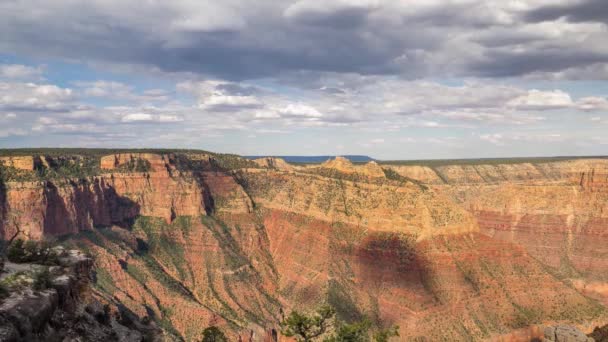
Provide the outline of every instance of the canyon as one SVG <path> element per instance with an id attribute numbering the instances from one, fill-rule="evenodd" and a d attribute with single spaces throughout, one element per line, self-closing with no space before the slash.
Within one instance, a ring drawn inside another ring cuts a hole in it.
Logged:
<path id="1" fill-rule="evenodd" d="M 201 340 L 204 328 L 217 325 L 234 341 L 281 341 L 278 322 L 293 309 L 309 311 L 326 302 L 335 307 L 340 320 L 353 321 L 368 317 L 376 327 L 399 325 L 401 340 L 425 341 L 452 340 L 528 341 L 542 336 L 543 326 L 566 323 L 587 331 L 608 321 L 608 159 L 593 159 L 449 164 L 352 163 L 344 157 L 311 165 L 290 164 L 276 158 L 247 159 L 201 151 L 80 151 L 0 157 L 0 233 L 6 240 L 18 232 L 24 239 L 52 239 L 87 252 L 96 261 L 92 298 L 156 321 L 168 340 Z"/>

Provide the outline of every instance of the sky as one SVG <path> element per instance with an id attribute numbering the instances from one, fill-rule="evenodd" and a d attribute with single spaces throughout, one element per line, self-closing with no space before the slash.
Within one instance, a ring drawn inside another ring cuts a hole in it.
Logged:
<path id="1" fill-rule="evenodd" d="M 1 0 L 0 5 L 0 148 L 27 147 L 155 147 L 200 149 L 246 155 L 367 155 L 380 159 L 422 159 L 584 155 L 608 155 L 608 6 L 601 0 L 216 0 Z"/>

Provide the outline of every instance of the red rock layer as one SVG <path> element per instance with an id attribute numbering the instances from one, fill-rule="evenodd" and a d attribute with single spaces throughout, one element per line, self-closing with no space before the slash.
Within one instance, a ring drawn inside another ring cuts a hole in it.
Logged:
<path id="1" fill-rule="evenodd" d="M 446 194 L 472 213 L 477 219 L 481 232 L 496 239 L 507 241 L 520 245 L 558 277 L 572 284 L 586 294 L 608 305 L 608 211 L 607 162 L 603 160 L 579 160 L 577 161 L 537 165 L 537 169 L 542 170 L 544 178 L 513 183 L 491 184 L 437 186 L 436 190 Z"/>
<path id="2" fill-rule="evenodd" d="M 161 217 L 169 222 L 176 216 L 187 215 L 204 215 L 209 207 L 205 190 L 194 178 L 173 177 L 166 171 L 157 172 L 122 174 L 111 174 L 84 180 L 67 180 L 20 183 L 10 182 L 6 184 L 5 206 L 9 209 L 5 221 L 4 237 L 10 236 L 19 226 L 28 238 L 39 239 L 45 235 L 63 235 L 91 229 L 95 226 L 108 226 L 113 224 L 125 226 L 139 215 Z"/>
<path id="3" fill-rule="evenodd" d="M 354 319 L 367 315 L 388 324 L 400 324 L 403 339 L 425 338 L 429 340 L 470 340 L 489 339 L 532 324 L 572 317 L 591 320 L 601 312 L 601 307 L 546 272 L 541 264 L 532 259 L 522 248 L 476 233 L 433 238 L 417 242 L 406 235 L 390 232 L 363 232 L 355 226 L 326 222 L 274 210 L 264 215 L 270 243 L 270 249 L 280 278 L 279 285 L 282 301 L 291 307 L 310 308 L 320 301 L 327 300 L 336 307 L 342 317 Z"/>
<path id="4" fill-rule="evenodd" d="M 359 319 L 366 315 L 376 322 L 400 325 L 403 339 L 449 340 L 515 339 L 526 334 L 526 327 L 557 321 L 587 324 L 606 318 L 604 308 L 587 296 L 604 300 L 608 294 L 607 230 L 608 202 L 602 161 L 513 166 L 444 167 L 435 173 L 441 181 L 431 188 L 410 182 L 402 184 L 379 178 L 359 182 L 295 171 L 253 170 L 234 173 L 203 170 L 179 171 L 169 156 L 144 156 L 152 165 L 152 172 L 128 173 L 115 168 L 109 173 L 83 181 L 9 183 L 0 188 L 0 209 L 5 237 L 18 226 L 31 238 L 79 232 L 72 240 L 95 255 L 98 263 L 98 296 L 127 306 L 140 315 L 152 315 L 170 332 L 190 340 L 200 339 L 205 326 L 220 325 L 233 340 L 265 340 L 277 326 L 281 309 L 311 309 L 323 301 L 329 301 L 344 319 Z M 114 156 L 104 163 L 119 166 L 125 158 Z M 428 170 L 416 170 L 421 175 L 429 176 Z"/>

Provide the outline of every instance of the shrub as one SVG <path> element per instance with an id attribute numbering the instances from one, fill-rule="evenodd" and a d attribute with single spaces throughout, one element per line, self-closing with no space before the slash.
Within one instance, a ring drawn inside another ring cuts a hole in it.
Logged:
<path id="1" fill-rule="evenodd" d="M 389 341 L 391 337 L 399 337 L 399 326 L 392 326 L 392 327 L 385 329 L 383 329 L 374 334 L 374 341 L 377 342 L 387 342 Z"/>
<path id="2" fill-rule="evenodd" d="M 206 328 L 203 332 L 203 337 L 202 342 L 228 342 L 228 340 L 222 331 L 218 328 L 214 326 L 213 326 Z"/>
<path id="3" fill-rule="evenodd" d="M 16 239 L 8 248 L 7 255 L 8 260 L 12 262 L 18 263 L 22 262 L 25 258 L 24 240 L 20 239 Z"/>
<path id="4" fill-rule="evenodd" d="M 31 240 L 25 241 L 21 239 L 16 239 L 9 247 L 7 253 L 7 257 L 9 261 L 17 263 L 25 263 L 29 262 L 34 263 L 38 263 L 46 265 L 56 265 L 58 262 L 58 255 L 53 251 L 51 242 L 47 241 L 40 241 L 40 242 Z"/>
<path id="5" fill-rule="evenodd" d="M 308 315 L 293 311 L 287 318 L 282 320 L 281 325 L 281 330 L 282 334 L 288 337 L 295 337 L 296 341 L 301 342 L 317 341 L 330 342 L 387 342 L 393 337 L 399 336 L 399 327 L 395 326 L 385 329 L 377 330 L 372 336 L 372 322 L 367 319 L 360 320 L 350 324 L 334 320 L 335 310 L 330 305 L 324 305 L 317 310 L 314 314 Z M 333 327 L 333 333 L 329 330 Z"/>
<path id="6" fill-rule="evenodd" d="M 39 272 L 35 274 L 33 286 L 34 289 L 40 291 L 44 290 L 51 287 L 52 284 L 51 279 L 51 275 L 48 268 L 45 268 Z"/>
<path id="7" fill-rule="evenodd" d="M 315 314 L 311 315 L 302 314 L 297 311 L 293 311 L 288 317 L 281 322 L 281 332 L 288 337 L 294 337 L 299 342 L 307 342 L 312 341 L 324 335 L 332 324 L 333 319 L 335 315 L 335 309 L 328 305 L 324 305 L 317 310 Z"/>
<path id="8" fill-rule="evenodd" d="M 4 283 L 0 283 L 0 299 L 2 299 L 7 298 L 10 294 L 9 289 Z"/>
<path id="9" fill-rule="evenodd" d="M 325 342 L 366 342 L 370 341 L 368 332 L 371 326 L 371 322 L 367 320 L 362 321 L 351 324 L 342 324 L 337 328 L 335 333 L 332 337 L 325 339 Z"/>

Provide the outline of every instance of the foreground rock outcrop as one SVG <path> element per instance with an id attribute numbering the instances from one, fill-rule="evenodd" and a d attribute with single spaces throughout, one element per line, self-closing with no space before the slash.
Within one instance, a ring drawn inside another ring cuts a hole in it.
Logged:
<path id="1" fill-rule="evenodd" d="M 160 340 L 161 332 L 151 321 L 145 324 L 125 308 L 112 314 L 108 305 L 102 305 L 98 300 L 90 300 L 91 282 L 94 270 L 92 259 L 75 250 L 64 251 L 62 248 L 57 255 L 57 261 L 46 270 L 46 266 L 33 264 L 18 264 L 8 263 L 0 283 L 7 293 L 0 303 L 0 341 L 12 342 L 29 341 L 130 341 L 135 342 Z M 35 278 L 31 286 L 29 274 Z M 31 269 L 29 273 L 23 271 Z M 41 281 L 48 282 L 41 285 Z"/>

